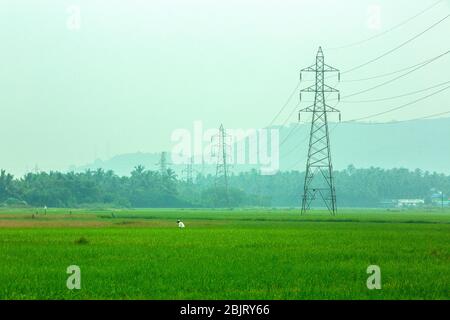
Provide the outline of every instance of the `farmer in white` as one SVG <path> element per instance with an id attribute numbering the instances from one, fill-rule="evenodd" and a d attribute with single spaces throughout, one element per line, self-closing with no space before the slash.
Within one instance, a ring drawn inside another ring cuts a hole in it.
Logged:
<path id="1" fill-rule="evenodd" d="M 181 228 L 185 228 L 185 227 L 184 223 L 180 220 L 177 220 L 178 227 Z"/>

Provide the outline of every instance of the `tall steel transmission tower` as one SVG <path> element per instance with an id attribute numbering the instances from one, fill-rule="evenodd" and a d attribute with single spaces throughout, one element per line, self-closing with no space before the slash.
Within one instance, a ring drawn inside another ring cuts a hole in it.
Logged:
<path id="1" fill-rule="evenodd" d="M 228 174 L 227 151 L 228 145 L 226 140 L 228 136 L 227 136 L 224 128 L 222 124 L 221 124 L 218 135 L 216 137 L 217 141 L 215 147 L 215 155 L 217 158 L 216 174 L 215 178 L 216 202 L 224 203 L 227 207 L 229 205 L 228 186 Z"/>
<path id="2" fill-rule="evenodd" d="M 166 153 L 165 151 L 161 153 L 160 162 L 156 164 L 159 165 L 160 173 L 162 177 L 166 176 L 168 173 L 168 165 L 170 165 L 167 158 L 167 151 Z"/>
<path id="3" fill-rule="evenodd" d="M 302 208 L 301 213 L 303 214 L 310 209 L 312 202 L 318 198 L 322 200 L 332 215 L 335 215 L 337 211 L 335 186 L 333 175 L 333 169 L 331 157 L 328 121 L 328 113 L 333 112 L 338 112 L 340 121 L 340 111 L 326 104 L 325 99 L 325 92 L 334 93 L 339 93 L 339 91 L 325 84 L 325 74 L 331 72 L 339 72 L 339 70 L 324 63 L 324 56 L 321 47 L 319 47 L 315 64 L 307 68 L 301 70 L 300 79 L 302 78 L 302 72 L 315 72 L 315 84 L 307 88 L 301 90 L 301 92 L 311 92 L 315 93 L 314 105 L 299 111 L 299 122 L 301 112 L 308 112 L 312 113 L 312 118 L 304 186 L 304 192 L 302 198 Z M 340 81 L 340 72 L 338 76 Z M 338 94 L 338 100 L 340 99 Z"/>
<path id="4" fill-rule="evenodd" d="M 188 163 L 186 165 L 185 169 L 182 170 L 182 171 L 185 175 L 185 180 L 188 184 L 192 184 L 193 182 L 193 175 L 194 171 L 193 166 L 194 161 L 193 156 L 191 156 Z"/>

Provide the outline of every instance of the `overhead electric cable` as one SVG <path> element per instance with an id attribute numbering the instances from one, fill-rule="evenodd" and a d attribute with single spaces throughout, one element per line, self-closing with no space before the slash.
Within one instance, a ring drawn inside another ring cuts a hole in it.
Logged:
<path id="1" fill-rule="evenodd" d="M 294 89 L 283 106 L 282 107 L 272 120 L 268 126 L 269 127 L 273 125 L 276 120 L 288 105 L 299 88 L 301 83 L 301 81 L 299 81 Z"/>
<path id="2" fill-rule="evenodd" d="M 447 119 L 445 118 L 435 118 L 444 115 L 450 114 L 450 111 L 446 111 L 444 112 L 436 113 L 429 115 L 411 119 L 386 122 L 352 122 L 352 124 L 365 125 L 393 125 L 401 123 L 416 121 L 428 119 L 432 118 L 439 119 Z"/>
<path id="3" fill-rule="evenodd" d="M 424 67 L 442 57 L 450 53 L 450 51 L 447 51 L 437 56 L 425 63 L 401 75 L 375 86 L 354 93 L 343 97 L 341 98 L 344 99 L 364 93 L 368 92 L 388 84 L 393 82 L 410 74 Z"/>
<path id="4" fill-rule="evenodd" d="M 379 78 L 385 77 L 398 73 L 420 66 L 424 64 L 433 60 L 435 58 L 432 58 L 427 60 L 408 67 L 403 68 L 398 70 L 387 73 L 382 74 L 370 77 L 357 79 L 343 80 L 340 81 L 346 83 L 351 82 L 358 82 L 371 80 Z"/>
<path id="5" fill-rule="evenodd" d="M 352 72 L 372 63 L 377 61 L 394 52 L 411 42 L 418 38 L 438 25 L 446 20 L 450 15 L 448 15 L 436 22 L 432 25 L 423 31 L 413 37 L 409 39 L 392 49 L 391 49 L 383 54 L 364 63 L 345 71 L 340 74 L 346 74 Z"/>
<path id="6" fill-rule="evenodd" d="M 410 102 L 397 107 L 391 108 L 385 111 L 377 113 L 362 117 L 350 120 L 343 122 L 354 122 L 368 119 L 382 115 L 407 107 L 416 103 L 422 101 L 440 93 L 450 88 L 450 86 L 446 87 L 426 96 L 420 98 Z"/>
<path id="7" fill-rule="evenodd" d="M 450 81 L 446 81 L 430 87 L 423 89 L 395 96 L 383 98 L 368 100 L 347 100 L 343 99 L 342 101 L 346 103 L 367 103 L 383 101 L 391 100 L 408 96 L 427 91 L 450 83 Z"/>
<path id="8" fill-rule="evenodd" d="M 355 42 L 345 45 L 339 47 L 327 48 L 327 50 L 338 50 L 352 47 L 357 46 L 385 35 L 399 28 L 415 19 L 423 14 L 427 12 L 436 6 L 440 3 L 444 1 L 445 0 L 439 0 L 434 3 L 428 7 L 411 17 L 394 26 L 390 28 L 385 31 L 368 38 Z"/>

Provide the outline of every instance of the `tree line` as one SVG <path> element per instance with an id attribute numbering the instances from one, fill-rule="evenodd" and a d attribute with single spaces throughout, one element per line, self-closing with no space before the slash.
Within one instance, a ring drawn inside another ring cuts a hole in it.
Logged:
<path id="1" fill-rule="evenodd" d="M 141 166 L 136 166 L 129 176 L 118 176 L 112 171 L 106 171 L 101 169 L 82 172 L 47 172 L 29 173 L 19 179 L 1 169 L 0 174 L 0 203 L 6 206 L 88 207 L 97 206 L 146 208 L 177 207 L 239 207 L 250 206 L 273 207 L 299 207 L 303 190 L 304 172 L 294 171 L 282 172 L 272 175 L 262 175 L 256 170 L 229 175 L 227 188 L 218 183 L 214 175 L 206 175 L 198 174 L 193 181 L 187 181 L 177 176 L 173 170 L 169 169 L 165 172 L 148 170 Z M 344 170 L 335 172 L 336 191 L 339 206 L 352 207 L 379 207 L 393 199 L 423 199 L 430 204 L 434 193 L 441 191 L 450 196 L 450 175 L 426 172 L 420 170 L 368 168 L 360 169 L 350 166 Z"/>

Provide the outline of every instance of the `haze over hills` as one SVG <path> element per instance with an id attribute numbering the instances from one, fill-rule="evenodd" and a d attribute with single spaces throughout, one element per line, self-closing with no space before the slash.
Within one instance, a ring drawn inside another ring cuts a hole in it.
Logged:
<path id="1" fill-rule="evenodd" d="M 427 171 L 450 174 L 450 118 L 419 120 L 404 122 L 395 122 L 387 124 L 335 123 L 330 123 L 332 153 L 334 168 L 338 170 L 345 168 L 351 164 L 359 168 L 375 167 L 388 168 L 401 167 L 413 170 L 418 168 Z M 304 170 L 308 143 L 309 124 L 293 124 L 287 127 L 280 127 L 280 142 L 283 142 L 289 134 L 291 136 L 281 145 L 279 154 L 280 162 L 280 170 Z M 142 165 L 151 170 L 157 170 L 160 157 L 159 153 L 139 153 L 120 154 L 106 160 L 98 160 L 80 167 L 73 167 L 68 170 L 81 171 L 100 168 L 114 171 L 120 175 L 129 175 L 135 166 Z M 206 174 L 215 172 L 215 164 L 195 164 L 194 168 L 196 172 L 202 172 Z M 258 167 L 253 165 L 232 164 L 229 169 L 235 173 Z M 180 176 L 186 165 L 170 165 Z"/>
<path id="2" fill-rule="evenodd" d="M 110 166 L 125 174 L 138 162 L 145 162 L 147 167 L 155 169 L 157 158 L 146 161 L 139 155 L 126 156 L 140 151 L 157 153 L 171 149 L 170 134 L 178 128 L 191 128 L 192 122 L 201 121 L 205 128 L 216 128 L 222 123 L 228 128 L 262 128 L 275 116 L 280 125 L 295 121 L 290 112 L 309 106 L 314 95 L 305 93 L 301 102 L 298 92 L 314 83 L 314 74 L 304 73 L 300 82 L 299 71 L 313 65 L 321 46 L 326 64 L 343 71 L 340 83 L 336 74 L 329 74 L 324 84 L 340 90 L 342 100 L 332 93 L 326 100 L 342 111 L 344 119 L 362 118 L 382 112 L 372 119 L 383 121 L 411 119 L 448 112 L 450 56 L 447 42 L 442 39 L 449 29 L 449 1 L 426 0 L 420 1 L 377 1 L 379 19 L 375 27 L 371 10 L 375 2 L 370 0 L 270 1 L 201 1 L 194 5 L 185 0 L 163 1 L 96 1 L 80 0 L 79 30 L 71 27 L 74 17 L 66 11 L 64 1 L 47 1 L 50 9 L 44 9 L 41 2 L 28 1 L 24 10 L 23 1 L 0 1 L 2 50 L 0 62 L 1 76 L 0 104 L 5 121 L 0 126 L 3 148 L 0 167 L 20 178 L 27 172 L 58 170 L 65 171 L 72 165 L 76 167 Z M 356 152 L 365 152 L 365 145 L 355 151 L 353 140 L 366 127 L 340 141 L 340 131 L 347 130 L 345 123 L 332 133 L 335 168 L 358 161 Z M 405 155 L 394 159 L 383 151 L 368 160 L 361 159 L 361 165 L 407 166 L 446 170 L 434 163 L 440 159 L 417 161 Z M 296 168 L 303 170 L 306 151 L 300 147 L 291 153 L 290 141 L 283 146 L 289 155 L 281 155 L 281 169 Z M 303 128 L 293 138 L 302 138 Z M 398 151 L 395 144 L 389 154 Z M 98 157 L 102 162 L 93 163 Z"/>

